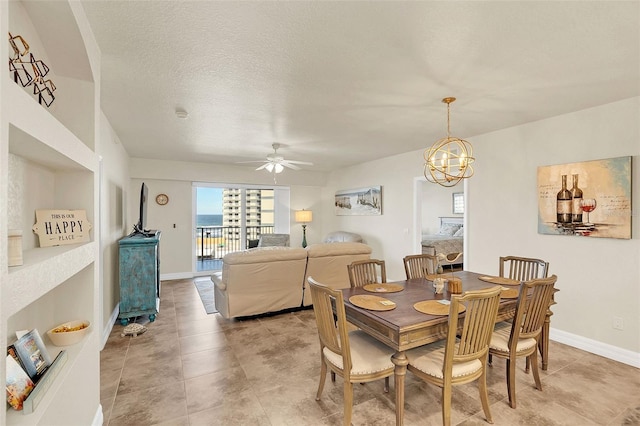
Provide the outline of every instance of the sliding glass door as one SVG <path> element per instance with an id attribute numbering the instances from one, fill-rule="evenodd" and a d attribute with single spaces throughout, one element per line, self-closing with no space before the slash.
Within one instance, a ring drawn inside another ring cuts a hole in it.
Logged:
<path id="1" fill-rule="evenodd" d="M 221 269 L 223 255 L 228 253 L 257 246 L 260 235 L 274 233 L 289 233 L 289 188 L 237 185 L 223 185 L 194 183 L 195 203 L 195 225 L 194 240 L 196 267 L 197 272 Z"/>

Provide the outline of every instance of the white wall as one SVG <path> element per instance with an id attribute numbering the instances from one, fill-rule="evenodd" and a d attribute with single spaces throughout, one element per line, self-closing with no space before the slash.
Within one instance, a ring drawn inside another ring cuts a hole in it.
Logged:
<path id="1" fill-rule="evenodd" d="M 640 97 L 631 99 L 467 139 L 474 145 L 476 175 L 466 182 L 466 214 L 465 269 L 490 274 L 498 274 L 498 256 L 511 254 L 549 260 L 551 273 L 558 274 L 558 292 L 552 320 L 552 338 L 572 340 L 585 348 L 590 345 L 597 347 L 596 351 L 631 364 L 640 366 L 640 263 L 639 222 L 635 213 L 631 240 L 600 239 L 537 234 L 537 195 L 536 174 L 538 166 L 632 155 L 634 163 L 640 153 Z M 413 195 L 414 180 L 422 174 L 422 151 L 415 151 L 341 170 L 331 174 L 324 190 L 322 204 L 327 207 L 322 221 L 325 230 L 339 229 L 361 233 L 374 250 L 372 256 L 386 260 L 388 279 L 403 279 L 402 257 L 416 251 L 412 237 L 415 232 L 413 212 L 416 208 Z M 336 216 L 331 208 L 335 191 L 371 185 L 383 185 L 383 214 L 379 216 Z M 623 318 L 624 331 L 612 329 L 613 315 Z M 638 212 L 639 185 L 633 185 L 633 211 Z M 638 167 L 633 170 L 633 181 L 638 182 Z"/>
<path id="2" fill-rule="evenodd" d="M 422 213 L 421 217 L 422 221 L 422 233 L 435 234 L 440 228 L 440 217 L 464 217 L 464 214 L 453 214 L 453 193 L 464 193 L 463 182 L 453 187 L 445 187 L 425 181 L 422 184 Z"/>
<path id="3" fill-rule="evenodd" d="M 632 185 L 633 212 L 632 239 L 628 240 L 541 235 L 537 233 L 537 191 L 536 175 L 538 166 L 567 163 L 633 155 L 632 163 L 636 162 L 640 153 L 640 133 L 639 129 L 640 97 L 627 100 L 477 137 L 472 138 L 478 164 L 474 178 L 468 182 L 467 203 L 469 234 L 466 258 L 468 269 L 497 273 L 497 256 L 507 254 L 537 257 L 550 261 L 550 273 L 558 275 L 557 292 L 552 326 L 564 331 L 635 352 L 636 361 L 640 361 L 640 254 L 638 210 L 640 191 L 637 184 Z M 611 323 L 615 315 L 624 320 L 624 330 L 614 330 Z M 633 182 L 639 182 L 638 167 L 633 167 Z M 482 159 L 490 159 L 494 167 L 482 167 Z"/>
<path id="4" fill-rule="evenodd" d="M 102 114 L 100 122 L 100 135 L 97 149 L 102 160 L 101 164 L 100 201 L 100 250 L 102 273 L 100 278 L 101 284 L 101 331 L 112 329 L 111 316 L 119 301 L 118 240 L 128 233 L 126 217 L 129 187 L 129 157 L 109 123 L 106 117 Z"/>

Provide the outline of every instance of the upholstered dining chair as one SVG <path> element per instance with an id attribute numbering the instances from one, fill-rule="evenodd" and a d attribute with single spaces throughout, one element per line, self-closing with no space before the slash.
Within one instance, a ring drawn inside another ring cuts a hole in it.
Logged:
<path id="1" fill-rule="evenodd" d="M 520 281 L 526 281 L 539 278 L 547 278 L 549 271 L 549 262 L 540 259 L 514 256 L 499 257 L 499 276 L 514 279 Z M 544 336 L 548 336 L 550 331 L 550 317 L 552 313 L 548 308 L 548 315 L 545 319 L 542 332 Z M 542 342 L 549 339 L 541 339 L 539 343 L 539 349 L 544 361 L 547 361 L 548 349 Z M 526 366 L 526 372 L 528 373 L 530 369 L 530 362 L 527 357 Z M 550 305 L 555 303 L 552 296 Z"/>
<path id="2" fill-rule="evenodd" d="M 546 278 L 548 275 L 549 263 L 539 259 L 513 256 L 499 257 L 499 276 L 501 277 L 513 279 L 520 281 L 526 281 L 539 278 Z"/>
<path id="3" fill-rule="evenodd" d="M 394 350 L 366 334 L 362 330 L 347 331 L 347 323 L 342 292 L 323 285 L 309 276 L 308 281 L 310 287 L 313 301 L 313 305 L 320 342 L 321 362 L 321 368 L 319 386 L 317 391 L 316 400 L 320 400 L 326 379 L 327 369 L 343 378 L 344 386 L 344 425 L 350 425 L 352 412 L 353 398 L 353 384 L 369 382 L 385 378 L 385 392 L 388 392 L 389 377 L 393 375 L 395 367 L 391 360 Z M 332 307 L 335 306 L 335 316 Z"/>
<path id="4" fill-rule="evenodd" d="M 352 288 L 359 287 L 373 283 L 386 283 L 386 269 L 384 260 L 372 259 L 353 261 L 351 264 L 347 266 L 349 275 L 350 284 Z"/>
<path id="5" fill-rule="evenodd" d="M 521 284 L 519 296 L 517 301 L 515 315 L 510 328 L 501 328 L 493 332 L 489 348 L 489 365 L 491 365 L 491 357 L 495 356 L 506 359 L 507 388 L 509 397 L 509 403 L 512 408 L 516 408 L 515 378 L 517 358 L 526 357 L 530 363 L 537 390 L 542 390 L 538 367 L 537 349 L 542 329 L 557 279 L 556 274 L 550 277 L 525 281 Z"/>
<path id="6" fill-rule="evenodd" d="M 500 299 L 501 287 L 495 286 L 487 289 L 466 292 L 461 295 L 452 295 L 449 312 L 447 337 L 445 341 L 412 349 L 406 352 L 408 363 L 407 369 L 426 382 L 442 388 L 442 413 L 443 425 L 450 425 L 451 415 L 452 386 L 463 384 L 478 380 L 480 397 L 486 419 L 489 423 L 493 423 L 488 400 L 488 395 L 486 383 L 486 367 L 489 348 L 489 343 L 496 320 Z M 462 304 L 466 307 L 463 321 L 459 319 L 458 308 Z M 462 321 L 462 327 L 458 325 Z"/>
<path id="7" fill-rule="evenodd" d="M 435 274 L 437 269 L 438 261 L 436 256 L 428 254 L 419 254 L 417 255 L 408 255 L 403 258 L 404 266 L 407 280 L 415 278 L 421 278 L 425 276 L 425 272 L 428 274 Z"/>

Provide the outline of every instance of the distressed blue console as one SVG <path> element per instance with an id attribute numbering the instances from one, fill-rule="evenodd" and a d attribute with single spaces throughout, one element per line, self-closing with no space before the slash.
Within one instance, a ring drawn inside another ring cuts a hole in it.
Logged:
<path id="1" fill-rule="evenodd" d="M 152 231 L 147 234 L 133 234 L 119 240 L 119 262 L 120 300 L 118 317 L 122 325 L 128 325 L 129 319 L 142 315 L 148 315 L 150 323 L 154 321 L 159 310 L 160 296 L 160 278 L 159 251 L 160 231 Z"/>

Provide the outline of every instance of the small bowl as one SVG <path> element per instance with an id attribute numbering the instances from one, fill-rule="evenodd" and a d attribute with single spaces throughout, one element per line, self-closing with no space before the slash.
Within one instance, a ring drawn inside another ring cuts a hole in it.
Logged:
<path id="1" fill-rule="evenodd" d="M 68 346 L 73 345 L 81 341 L 89 330 L 90 322 L 85 320 L 77 320 L 64 323 L 57 326 L 48 331 L 47 334 L 52 343 L 56 346 Z M 83 328 L 79 329 L 76 328 L 83 326 Z"/>

